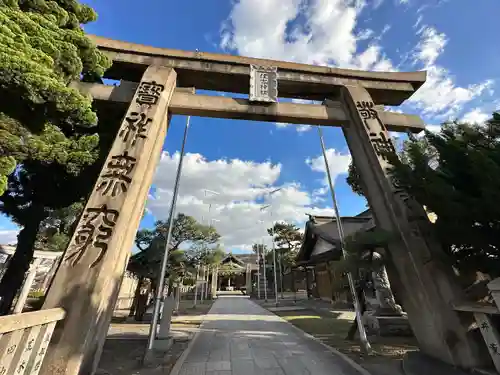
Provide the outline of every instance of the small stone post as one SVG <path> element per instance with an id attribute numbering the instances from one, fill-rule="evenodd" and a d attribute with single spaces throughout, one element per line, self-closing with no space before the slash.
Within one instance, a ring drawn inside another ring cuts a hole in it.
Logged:
<path id="1" fill-rule="evenodd" d="M 245 274 L 246 278 L 246 294 L 248 294 L 248 296 L 251 292 L 252 283 L 251 276 L 251 266 L 250 264 L 246 264 L 246 270 Z"/>
<path id="2" fill-rule="evenodd" d="M 168 350 L 171 346 L 173 342 L 170 332 L 171 321 L 173 313 L 176 303 L 176 298 L 174 299 L 171 295 L 166 297 L 163 304 L 163 308 L 160 321 L 158 334 L 155 341 L 154 348 L 160 350 Z"/>
<path id="3" fill-rule="evenodd" d="M 215 299 L 217 295 L 218 274 L 218 265 L 216 265 L 215 264 L 214 269 L 212 276 L 212 281 L 211 290 L 212 298 Z"/>
<path id="4" fill-rule="evenodd" d="M 344 86 L 341 92 L 341 100 L 351 121 L 342 128 L 352 156 L 361 177 L 363 187 L 377 226 L 381 229 L 395 234 L 398 239 L 388 245 L 391 261 L 388 268 L 392 281 L 402 298 L 403 305 L 422 352 L 459 367 L 470 368 L 482 365 L 479 347 L 468 335 L 466 324 L 452 308 L 452 302 L 461 296 L 460 290 L 452 275 L 451 268 L 442 260 L 443 252 L 434 237 L 425 211 L 399 187 L 394 185 L 387 173 L 389 165 L 384 155 L 395 150 L 385 126 L 380 119 L 372 99 L 366 89 L 360 86 Z"/>
<path id="5" fill-rule="evenodd" d="M 176 85 L 176 74 L 172 68 L 150 66 L 143 75 L 89 199 L 46 297 L 44 308 L 61 307 L 67 312 L 66 318 L 57 325 L 48 351 L 41 369 L 40 375 L 90 375 L 95 372 L 106 336 L 122 278 L 125 270 L 157 162 L 160 156 L 168 125 L 168 106 Z"/>

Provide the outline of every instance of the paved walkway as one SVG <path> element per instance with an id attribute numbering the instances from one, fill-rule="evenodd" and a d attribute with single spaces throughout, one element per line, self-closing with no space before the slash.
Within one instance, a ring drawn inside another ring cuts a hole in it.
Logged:
<path id="1" fill-rule="evenodd" d="M 178 374 L 183 375 L 303 375 L 360 375 L 360 373 L 339 356 L 333 353 L 319 343 L 303 335 L 287 322 L 244 297 L 221 297 L 213 305 L 202 326 L 199 334 L 195 340 Z"/>

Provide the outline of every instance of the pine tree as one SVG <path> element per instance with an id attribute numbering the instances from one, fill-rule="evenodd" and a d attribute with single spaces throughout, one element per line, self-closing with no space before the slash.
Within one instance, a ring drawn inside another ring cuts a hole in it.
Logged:
<path id="1" fill-rule="evenodd" d="M 478 270 L 494 276 L 500 276 L 500 209 L 496 204 L 500 198 L 500 113 L 494 113 L 492 119 L 483 124 L 460 123 L 456 121 L 443 124 L 440 133 L 425 132 L 424 137 L 406 141 L 402 153 L 397 157 L 388 155 L 392 165 L 391 174 L 393 179 L 421 204 L 437 216 L 434 226 L 436 234 L 442 245 L 444 250 L 458 268 L 465 274 L 473 274 Z M 359 177 L 353 166 L 348 181 L 354 191 L 363 193 Z"/>
<path id="2" fill-rule="evenodd" d="M 169 251 L 167 274 L 170 286 L 180 277 L 193 272 L 195 263 L 210 265 L 221 260 L 221 251 L 217 246 L 214 250 L 208 246 L 214 244 L 219 240 L 220 236 L 214 228 L 198 223 L 193 217 L 180 213 L 174 220 Z M 156 281 L 164 252 L 169 222 L 160 220 L 155 223 L 154 229 L 143 229 L 138 231 L 135 242 L 140 251 L 132 256 L 128 266 L 129 270 L 140 276 L 148 277 Z M 185 250 L 181 249 L 181 245 L 189 244 L 191 249 Z M 173 290 L 169 286 L 169 293 Z"/>
<path id="3" fill-rule="evenodd" d="M 91 174 L 102 159 L 102 150 L 107 148 L 96 133 L 97 115 L 93 112 L 91 99 L 68 87 L 69 82 L 80 79 L 96 81 L 110 65 L 109 59 L 99 52 L 85 35 L 81 25 L 96 19 L 96 14 L 92 9 L 73 0 L 0 0 L 0 195 L 0 210 L 21 226 L 16 251 L 0 284 L 0 313 L 7 313 L 31 260 L 40 226 L 53 210 L 70 206 L 89 194 L 92 179 Z"/>

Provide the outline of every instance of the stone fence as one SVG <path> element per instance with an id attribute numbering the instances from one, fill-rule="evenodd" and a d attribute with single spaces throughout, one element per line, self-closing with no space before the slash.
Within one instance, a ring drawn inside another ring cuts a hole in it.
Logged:
<path id="1" fill-rule="evenodd" d="M 0 317 L 0 375 L 37 375 L 40 370 L 42 362 L 45 356 L 54 329 L 57 322 L 63 319 L 65 315 L 65 310 L 58 308 L 5 316 Z"/>

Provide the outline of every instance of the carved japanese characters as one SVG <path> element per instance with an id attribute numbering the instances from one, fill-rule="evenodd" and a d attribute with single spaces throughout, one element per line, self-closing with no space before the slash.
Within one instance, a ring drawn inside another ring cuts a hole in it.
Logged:
<path id="1" fill-rule="evenodd" d="M 74 266 L 80 263 L 85 255 L 90 252 L 91 260 L 89 267 L 93 268 L 102 260 L 106 253 L 109 242 L 113 235 L 120 213 L 119 208 L 122 200 L 116 201 L 128 192 L 133 180 L 133 176 L 137 161 L 136 150 L 140 143 L 145 140 L 153 120 L 148 113 L 158 102 L 164 86 L 153 81 L 144 81 L 139 84 L 136 94 L 135 105 L 131 105 L 118 132 L 117 142 L 123 142 L 118 148 L 124 151 L 114 154 L 112 150 L 101 172 L 95 190 L 100 196 L 108 198 L 105 204 L 87 207 L 79 223 L 72 241 L 63 260 Z"/>
<path id="2" fill-rule="evenodd" d="M 108 247 L 108 241 L 111 237 L 119 215 L 117 210 L 110 209 L 105 205 L 98 208 L 87 208 L 77 228 L 73 246 L 69 248 L 64 259 L 66 261 L 70 261 L 73 266 L 79 263 L 85 253 L 91 248 L 94 254 L 94 259 L 90 265 L 90 268 L 94 266 L 102 259 L 106 252 Z"/>
<path id="3" fill-rule="evenodd" d="M 97 187 L 97 191 L 101 192 L 102 195 L 106 195 L 114 197 L 122 193 L 126 193 L 129 185 L 132 181 L 130 175 L 136 164 L 136 158 L 129 156 L 127 150 L 121 155 L 112 156 L 111 161 L 107 162 L 106 168 Z"/>

